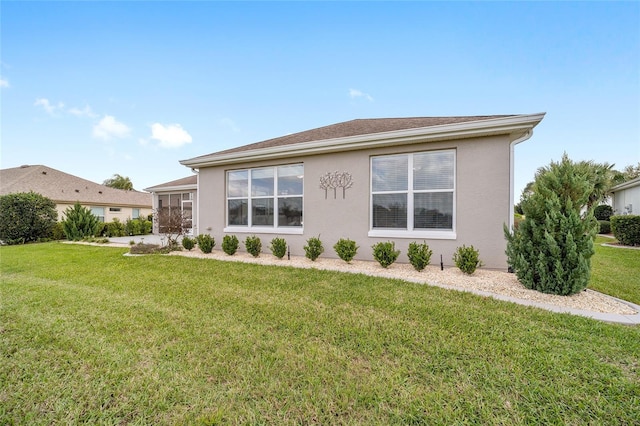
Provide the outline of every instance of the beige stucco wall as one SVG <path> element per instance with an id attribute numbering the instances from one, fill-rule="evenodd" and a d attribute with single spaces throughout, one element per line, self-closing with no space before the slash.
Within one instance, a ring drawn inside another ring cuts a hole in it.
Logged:
<path id="1" fill-rule="evenodd" d="M 325 248 L 324 257 L 337 257 L 332 247 L 339 238 L 349 238 L 356 241 L 360 247 L 356 259 L 373 260 L 371 245 L 381 241 L 393 240 L 401 251 L 399 262 L 409 262 L 406 254 L 409 243 L 413 241 L 422 241 L 422 238 L 376 238 L 367 236 L 370 229 L 370 157 L 377 155 L 448 149 L 456 149 L 456 239 L 430 239 L 426 240 L 433 251 L 432 264 L 439 264 L 441 254 L 446 265 L 453 265 L 452 257 L 456 247 L 463 245 L 474 245 L 480 252 L 480 257 L 486 267 L 506 269 L 505 242 L 503 235 L 503 223 L 509 223 L 510 152 L 508 136 L 496 136 L 475 139 L 417 144 L 287 159 L 280 161 L 264 161 L 225 166 L 201 168 L 199 175 L 199 228 L 201 233 L 210 233 L 216 240 L 216 244 L 219 248 L 226 223 L 226 190 L 225 175 L 228 170 L 297 163 L 304 163 L 304 231 L 302 235 L 261 234 L 248 229 L 246 233 L 234 232 L 241 242 L 249 235 L 257 235 L 262 239 L 264 251 L 268 253 L 269 241 L 276 236 L 284 237 L 289 244 L 293 255 L 304 255 L 303 247 L 309 237 L 319 235 Z M 319 188 L 319 178 L 324 174 L 335 170 L 351 172 L 354 182 L 353 187 L 347 190 L 344 200 L 340 189 L 335 199 L 331 190 L 325 200 L 325 190 Z"/>
<path id="2" fill-rule="evenodd" d="M 128 219 L 132 218 L 133 211 L 133 207 L 113 206 L 91 205 L 87 205 L 83 204 L 83 206 L 87 208 L 98 207 L 103 207 L 105 211 L 105 222 L 111 222 L 116 217 L 120 222 L 124 223 Z M 65 217 L 64 213 L 68 208 L 73 207 L 73 204 L 62 204 L 58 203 L 60 204 L 56 204 L 56 209 L 58 213 L 58 221 L 62 221 Z M 152 209 L 148 208 L 140 208 L 140 217 L 144 217 L 146 219 L 148 215 L 152 213 Z M 111 207 L 116 207 L 122 210 L 119 212 L 110 212 L 109 209 Z"/>

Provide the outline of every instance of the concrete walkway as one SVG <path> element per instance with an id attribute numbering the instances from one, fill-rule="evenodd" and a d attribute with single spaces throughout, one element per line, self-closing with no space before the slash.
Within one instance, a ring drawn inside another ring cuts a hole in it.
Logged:
<path id="1" fill-rule="evenodd" d="M 516 303 L 521 305 L 537 307 L 550 311 L 560 313 L 568 313 L 607 322 L 631 325 L 640 325 L 640 306 L 617 298 L 611 298 L 629 306 L 637 312 L 635 315 L 627 315 L 597 312 L 566 307 L 522 299 L 495 293 L 471 289 L 464 289 L 461 291 L 467 291 L 479 295 L 489 297 L 500 300 Z M 141 242 L 149 244 L 166 245 L 166 237 L 152 234 L 142 236 L 120 237 L 113 237 L 109 238 L 110 243 L 126 246 L 129 246 L 131 241 L 137 244 Z"/>

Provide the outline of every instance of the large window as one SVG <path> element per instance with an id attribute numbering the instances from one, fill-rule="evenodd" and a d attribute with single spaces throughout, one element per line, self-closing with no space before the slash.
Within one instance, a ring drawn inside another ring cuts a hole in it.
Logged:
<path id="1" fill-rule="evenodd" d="M 227 172 L 227 226 L 232 227 L 294 229 L 301 229 L 303 222 L 303 186 L 304 166 L 300 164 L 230 171 Z"/>
<path id="2" fill-rule="evenodd" d="M 90 209 L 92 214 L 98 218 L 100 222 L 105 222 L 105 208 L 103 207 L 91 207 Z"/>
<path id="3" fill-rule="evenodd" d="M 383 235 L 431 236 L 452 237 L 454 229 L 455 195 L 455 150 L 450 150 L 371 157 L 371 218 L 372 230 L 369 235 Z"/>

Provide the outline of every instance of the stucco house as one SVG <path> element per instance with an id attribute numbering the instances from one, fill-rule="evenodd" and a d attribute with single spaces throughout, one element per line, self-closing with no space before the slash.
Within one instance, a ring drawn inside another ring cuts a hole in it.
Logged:
<path id="1" fill-rule="evenodd" d="M 65 210 L 78 202 L 85 207 L 89 208 L 102 222 L 110 222 L 116 218 L 123 222 L 140 217 L 146 218 L 152 211 L 152 196 L 148 193 L 136 191 L 127 191 L 109 187 L 42 165 L 24 165 L 19 167 L 0 170 L 0 195 L 33 191 L 46 197 L 55 202 L 59 220 L 63 220 Z"/>
<path id="2" fill-rule="evenodd" d="M 439 262 L 441 254 L 445 264 L 450 266 L 456 247 L 472 245 L 479 249 L 481 259 L 488 268 L 507 269 L 503 224 L 512 224 L 514 193 L 514 146 L 530 138 L 534 127 L 543 119 L 544 113 L 527 115 L 507 115 L 360 119 L 344 122 L 180 161 L 184 165 L 199 172 L 197 187 L 198 232 L 212 234 L 219 242 L 224 234 L 236 234 L 241 241 L 249 235 L 259 236 L 266 248 L 273 237 L 280 236 L 286 239 L 293 255 L 304 255 L 303 247 L 309 237 L 319 236 L 325 247 L 324 257 L 337 257 L 331 246 L 341 238 L 351 238 L 360 246 L 356 259 L 372 260 L 371 246 L 380 241 L 394 241 L 402 253 L 398 261 L 407 262 L 406 252 L 410 241 L 427 242 L 433 251 L 432 262 Z"/>
<path id="3" fill-rule="evenodd" d="M 165 225 L 162 221 L 167 217 L 171 217 L 171 212 L 174 208 L 181 213 L 183 219 L 187 234 L 198 235 L 197 218 L 197 175 L 193 175 L 187 177 L 146 188 L 144 190 L 152 193 L 153 199 L 153 207 L 154 211 L 166 209 L 168 214 L 159 216 L 160 221 L 154 221 L 154 233 L 162 233 Z"/>
<path id="4" fill-rule="evenodd" d="M 614 215 L 627 215 L 631 214 L 636 215 L 640 215 L 640 177 L 639 177 L 615 186 L 611 189 L 612 197 L 612 204 Z"/>

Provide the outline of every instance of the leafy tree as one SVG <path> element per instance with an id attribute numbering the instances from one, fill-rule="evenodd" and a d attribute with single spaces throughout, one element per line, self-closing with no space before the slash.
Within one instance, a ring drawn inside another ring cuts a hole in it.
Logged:
<path id="1" fill-rule="evenodd" d="M 57 213 L 55 204 L 52 200 L 34 192 L 17 193 L 0 196 L 0 239 L 8 244 L 17 244 L 29 242 L 51 237 L 55 225 L 57 221 Z"/>
<path id="2" fill-rule="evenodd" d="M 118 174 L 113 174 L 112 178 L 106 179 L 103 183 L 103 185 L 114 188 L 118 189 L 127 190 L 134 190 L 133 185 L 129 177 L 125 177 Z"/>
<path id="3" fill-rule="evenodd" d="M 73 207 L 70 207 L 65 210 L 65 219 L 62 223 L 64 232 L 68 240 L 76 241 L 85 238 L 95 236 L 102 225 L 97 216 L 93 215 L 89 209 L 80 205 L 80 203 L 76 202 Z"/>
<path id="4" fill-rule="evenodd" d="M 587 287 L 590 275 L 590 259 L 593 254 L 593 239 L 597 231 L 597 223 L 593 214 L 593 207 L 588 207 L 585 213 L 581 215 L 581 209 L 594 199 L 594 183 L 590 180 L 594 176 L 583 163 L 573 163 L 565 153 L 561 161 L 539 169 L 536 175 L 533 194 L 521 204 L 526 218 L 511 232 L 505 225 L 505 235 L 508 241 L 506 252 L 509 266 L 513 268 L 520 282 L 527 287 L 546 293 L 571 295 Z"/>
<path id="5" fill-rule="evenodd" d="M 620 184 L 631 180 L 640 177 L 640 161 L 635 165 L 629 165 L 624 168 L 622 172 L 614 171 L 614 175 L 613 180 L 614 185 Z"/>

